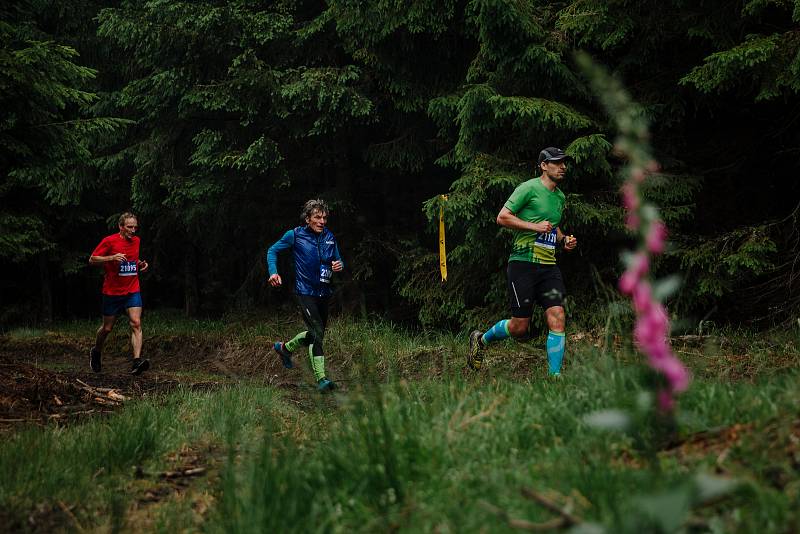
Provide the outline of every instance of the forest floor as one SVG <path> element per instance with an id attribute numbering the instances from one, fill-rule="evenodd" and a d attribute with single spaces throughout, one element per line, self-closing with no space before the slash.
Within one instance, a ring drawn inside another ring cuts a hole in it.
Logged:
<path id="1" fill-rule="evenodd" d="M 163 336 L 147 339 L 145 355 L 151 361 L 151 368 L 140 376 L 130 374 L 131 357 L 119 344 L 125 342 L 120 335 L 103 357 L 101 373 L 92 372 L 88 363 L 89 338 L 54 332 L 47 332 L 35 338 L 16 338 L 0 335 L 0 433 L 28 424 L 66 423 L 110 412 L 128 400 L 152 397 L 169 392 L 179 387 L 201 390 L 211 389 L 245 380 L 281 388 L 290 393 L 303 389 L 313 390 L 302 382 L 302 377 L 287 374 L 270 344 L 246 347 L 225 341 L 214 342 L 181 336 Z"/>
<path id="2" fill-rule="evenodd" d="M 123 471 L 103 473 L 109 452 L 83 477 L 117 489 L 121 497 L 94 497 L 87 502 L 61 490 L 27 489 L 22 481 L 1 497 L 8 504 L 0 519 L 12 531 L 87 531 L 205 529 L 214 510 L 220 511 L 225 466 L 230 464 L 231 449 L 220 422 L 208 423 L 204 430 L 191 430 L 208 410 L 234 395 L 233 412 L 255 404 L 253 415 L 226 415 L 217 419 L 241 417 L 243 428 L 261 428 L 265 412 L 277 422 L 277 435 L 291 440 L 290 450 L 307 450 L 314 427 L 332 417 L 346 424 L 370 367 L 391 390 L 419 382 L 423 396 L 440 399 L 442 412 L 452 413 L 444 431 L 433 432 L 450 442 L 454 436 L 485 426 L 479 421 L 494 418 L 500 405 L 561 406 L 582 398 L 604 378 L 593 358 L 603 341 L 599 335 L 571 332 L 569 342 L 577 356 L 575 383 L 569 377 L 557 391 L 541 380 L 542 354 L 528 345 L 510 344 L 489 354 L 487 369 L 479 376 L 463 367 L 461 338 L 421 343 L 418 338 L 364 336 L 379 354 L 371 365 L 364 364 L 364 347 L 348 346 L 342 338 L 354 339 L 348 323 L 334 324 L 328 370 L 341 387 L 336 395 L 318 395 L 304 361 L 294 362 L 299 369 L 285 370 L 272 350 L 273 332 L 258 331 L 254 334 L 154 332 L 145 338 L 144 356 L 151 360 L 151 369 L 140 376 L 131 376 L 127 330 L 119 327 L 107 342 L 101 374 L 89 370 L 88 353 L 92 332 L 65 328 L 20 335 L 0 335 L 0 441 L 33 432 L 35 441 L 65 430 L 70 436 L 104 429 L 93 424 L 111 417 L 108 429 L 124 427 L 131 407 L 152 406 L 149 418 L 167 417 L 163 423 L 154 422 L 155 433 L 176 432 L 138 459 L 120 461 Z M 694 398 L 687 401 L 702 417 L 657 450 L 659 462 L 684 472 L 687 465 L 702 465 L 723 476 L 741 476 L 778 503 L 795 500 L 800 490 L 800 415 L 792 383 L 776 386 L 775 392 L 748 386 L 797 368 L 799 358 L 795 338 L 765 344 L 760 337 L 745 339 L 686 336 L 672 340 L 674 349 L 691 367 L 699 382 Z M 616 477 L 627 471 L 648 470 L 648 458 L 624 440 L 609 444 L 609 458 L 597 460 Z M 511 530 L 530 525 L 486 501 L 482 517 L 465 516 L 463 529 L 492 523 L 485 516 L 495 516 Z M 562 504 L 580 510 L 580 498 L 561 495 L 561 508 L 540 504 L 548 498 L 527 488 L 522 497 L 545 507 L 535 514 L 555 514 L 554 520 L 571 522 Z M 427 530 L 431 525 L 386 515 L 387 523 L 361 525 L 360 529 L 389 528 L 407 522 L 411 529 Z M 732 529 L 746 528 L 733 507 L 715 518 Z M 435 421 L 424 422 L 427 412 L 419 415 L 420 432 L 434 431 Z M 470 416 L 463 403 L 475 395 L 482 399 Z M 620 362 L 626 361 L 620 339 L 611 338 Z M 798 520 L 796 515 L 777 520 L 778 531 Z M 709 518 L 691 517 L 703 529 L 712 525 Z M 256 444 L 247 452 L 237 444 L 237 456 L 252 457 Z M 542 383 L 519 394 L 516 385 Z M 440 512 L 456 527 L 458 521 L 443 508 Z M 171 421 L 185 406 L 193 413 Z M 278 397 L 261 398 L 262 391 L 277 391 Z M 576 476 L 572 484 L 579 488 L 585 475 Z M 544 423 L 549 415 L 545 411 L 534 417 Z M 79 450 L 84 445 L 62 445 L 67 450 Z M 769 409 L 776 395 L 785 400 Z M 385 354 L 392 354 L 393 368 L 387 364 Z M 519 402 L 512 402 L 514 395 L 524 395 Z M 395 409 L 388 399 L 385 410 Z M 495 434 L 506 432 L 500 424 Z M 293 488 L 294 478 L 284 482 Z M 406 401 L 398 409 L 409 409 Z"/>
<path id="3" fill-rule="evenodd" d="M 284 393 L 284 398 L 302 410 L 314 410 L 319 396 L 303 374 L 288 374 L 269 343 L 242 344 L 212 336 L 159 335 L 146 339 L 146 355 L 151 361 L 151 369 L 137 377 L 130 373 L 131 358 L 125 335 L 116 332 L 109 338 L 99 374 L 89 368 L 90 335 L 77 335 L 73 332 L 45 331 L 33 336 L 0 336 L 0 441 L 20 430 L 38 427 L 44 429 L 67 428 L 110 415 L 138 400 L 156 401 L 176 389 L 195 391 L 214 390 L 244 382 L 280 388 Z M 136 466 L 133 475 L 140 483 L 125 522 L 128 527 L 153 529 L 159 506 L 175 499 L 190 500 L 198 523 L 202 521 L 212 500 L 206 488 L 218 482 L 219 468 L 225 457 L 219 444 L 201 443 L 182 446 L 168 454 L 161 469 L 155 473 L 142 472 L 142 466 Z M 84 531 L 85 527 L 74 513 L 75 505 L 60 501 L 40 503 L 28 512 L 24 525 L 17 516 L 0 511 L 0 523 L 11 531 L 42 532 L 67 531 Z M 346 390 L 346 384 L 340 382 L 340 387 Z"/>

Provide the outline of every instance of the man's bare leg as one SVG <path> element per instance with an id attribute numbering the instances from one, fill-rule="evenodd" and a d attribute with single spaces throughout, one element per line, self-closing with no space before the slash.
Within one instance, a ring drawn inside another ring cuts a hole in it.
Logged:
<path id="1" fill-rule="evenodd" d="M 133 354 L 133 358 L 137 359 L 141 357 L 141 353 L 143 342 L 143 338 L 141 322 L 142 307 L 133 307 L 127 308 L 127 312 L 129 320 L 129 324 L 131 329 L 131 342 Z"/>

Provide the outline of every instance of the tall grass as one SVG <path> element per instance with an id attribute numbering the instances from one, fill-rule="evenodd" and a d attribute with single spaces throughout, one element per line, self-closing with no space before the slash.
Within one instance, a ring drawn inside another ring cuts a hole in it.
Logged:
<path id="1" fill-rule="evenodd" d="M 339 413 L 328 418 L 319 438 L 301 447 L 268 431 L 256 456 L 239 462 L 229 461 L 219 509 L 209 529 L 234 532 L 293 531 L 382 531 L 400 529 L 412 531 L 503 531 L 512 529 L 490 511 L 498 507 L 515 517 L 542 523 L 554 515 L 521 496 L 521 487 L 576 496 L 575 501 L 588 503 L 581 515 L 613 532 L 636 532 L 658 528 L 642 511 L 649 506 L 659 513 L 658 498 L 674 504 L 673 489 L 691 483 L 688 467 L 669 456 L 657 456 L 657 468 L 648 470 L 644 451 L 638 450 L 627 435 L 601 432 L 584 423 L 583 416 L 597 409 L 624 406 L 641 387 L 639 370 L 608 363 L 597 368 L 581 367 L 559 381 L 464 380 L 453 371 L 439 379 L 397 380 L 378 388 L 368 382 L 343 399 Z M 792 374 L 772 383 L 724 385 L 699 382 L 684 399 L 684 433 L 735 423 L 760 423 L 795 413 L 798 377 Z M 780 525 L 798 517 L 791 511 L 791 499 L 768 484 L 755 483 L 731 498 L 732 507 L 715 518 L 733 530 L 754 528 L 777 516 Z M 712 459 L 701 455 L 692 461 L 695 467 L 713 469 Z M 734 451 L 732 470 L 740 459 Z"/>
<path id="2" fill-rule="evenodd" d="M 681 527 L 682 510 L 690 505 L 678 490 L 690 484 L 694 472 L 718 472 L 743 481 L 740 490 L 715 505 L 692 511 L 693 521 L 719 531 L 788 532 L 799 523 L 797 500 L 800 480 L 789 453 L 798 412 L 799 375 L 771 356 L 778 347 L 788 359 L 797 358 L 797 337 L 749 338 L 761 365 L 748 380 L 729 381 L 710 364 L 680 401 L 678 438 L 737 423 L 747 430 L 744 438 L 690 452 L 647 450 L 630 435 L 597 430 L 583 418 L 596 410 L 632 407 L 648 376 L 633 355 L 603 344 L 570 343 L 567 369 L 560 380 L 548 380 L 541 344 L 499 343 L 487 352 L 487 367 L 479 374 L 463 369 L 464 335 L 403 331 L 388 323 L 333 320 L 326 338 L 326 351 L 346 392 L 322 397 L 311 388 L 282 391 L 246 382 L 208 392 L 179 390 L 167 396 L 133 402 L 117 413 L 64 428 L 29 429 L 7 437 L 0 447 L 0 510 L 11 510 L 19 522 L 39 503 L 63 501 L 72 507 L 81 524 L 111 530 L 139 529 L 128 512 L 140 486 L 133 478 L 135 466 L 151 481 L 167 466 L 169 456 L 186 445 L 208 444 L 217 453 L 206 462 L 219 466 L 219 475 L 205 478 L 214 505 L 201 528 L 216 532 L 373 532 L 399 529 L 412 532 L 511 531 L 507 516 L 542 523 L 556 516 L 522 495 L 522 488 L 553 495 L 587 520 L 610 532 L 656 531 L 664 526 L 654 516 L 672 514 Z M 228 327 L 224 335 L 257 342 L 302 326 L 297 322 Z M 183 528 L 193 515 L 190 503 L 166 502 L 152 528 L 163 532 Z M 695 370 L 710 362 L 722 366 L 730 343 L 747 352 L 746 342 L 736 338 L 716 352 L 697 345 L 687 359 Z"/>
<path id="3" fill-rule="evenodd" d="M 164 468 L 164 456 L 185 444 L 222 443 L 232 426 L 238 429 L 242 439 L 252 439 L 257 435 L 266 413 L 280 410 L 275 390 L 241 384 L 237 387 L 211 392 L 196 392 L 180 390 L 168 396 L 147 402 L 134 402 L 118 413 L 70 427 L 33 428 L 17 433 L 2 443 L 0 454 L 0 508 L 21 514 L 42 502 L 65 502 L 78 504 L 78 515 L 97 508 L 110 512 L 121 504 L 114 500 L 118 491 L 130 482 L 135 466 L 146 472 L 156 472 Z"/>

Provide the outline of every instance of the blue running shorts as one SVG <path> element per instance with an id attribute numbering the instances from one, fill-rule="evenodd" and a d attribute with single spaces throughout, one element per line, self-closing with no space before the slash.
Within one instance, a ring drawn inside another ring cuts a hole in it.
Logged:
<path id="1" fill-rule="evenodd" d="M 137 307 L 142 307 L 142 300 L 140 292 L 137 292 L 124 295 L 115 296 L 102 294 L 102 312 L 103 316 L 115 316 L 122 315 L 128 308 Z"/>

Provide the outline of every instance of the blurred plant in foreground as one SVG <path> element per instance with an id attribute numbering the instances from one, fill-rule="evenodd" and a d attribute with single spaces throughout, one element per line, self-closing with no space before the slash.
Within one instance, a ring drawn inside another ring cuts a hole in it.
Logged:
<path id="1" fill-rule="evenodd" d="M 626 211 L 625 225 L 636 236 L 636 250 L 622 253 L 626 269 L 618 281 L 619 291 L 630 297 L 636 320 L 633 331 L 635 343 L 657 376 L 657 380 L 650 382 L 654 395 L 648 391 L 639 392 L 634 411 L 610 410 L 596 411 L 586 416 L 585 421 L 596 428 L 626 431 L 646 454 L 654 473 L 662 473 L 657 452 L 675 441 L 677 428 L 675 413 L 676 395 L 687 390 L 690 382 L 690 372 L 673 353 L 668 342 L 670 327 L 668 315 L 662 301 L 676 290 L 681 283 L 676 275 L 653 281 L 649 273 L 652 258 L 665 252 L 667 229 L 655 204 L 646 202 L 641 189 L 649 175 L 658 171 L 659 165 L 652 156 L 649 144 L 648 122 L 641 109 L 631 98 L 622 85 L 586 54 L 580 53 L 576 58 L 619 132 L 614 144 L 614 153 L 627 162 L 620 172 L 623 182 L 621 189 L 623 205 Z M 636 498 L 635 512 L 624 518 L 613 530 L 622 532 L 672 532 L 681 530 L 691 523 L 693 511 L 734 491 L 739 485 L 738 481 L 697 471 L 683 480 L 675 480 L 664 485 L 656 484 Z M 571 532 L 605 532 L 604 528 L 595 523 L 576 526 Z"/>
<path id="2" fill-rule="evenodd" d="M 654 282 L 649 277 L 651 258 L 664 252 L 668 230 L 660 216 L 657 207 L 643 199 L 641 187 L 650 173 L 657 172 L 659 167 L 650 150 L 648 123 L 641 109 L 630 97 L 620 83 L 591 61 L 588 55 L 577 55 L 577 60 L 589 77 L 602 103 L 609 113 L 618 131 L 618 136 L 614 143 L 614 152 L 628 161 L 621 172 L 624 182 L 621 189 L 626 215 L 626 226 L 638 238 L 636 251 L 624 253 L 626 269 L 619 281 L 618 287 L 622 293 L 630 296 L 636 316 L 634 338 L 641 352 L 647 356 L 649 365 L 664 377 L 664 385 L 657 393 L 658 408 L 664 413 L 671 413 L 675 406 L 675 395 L 686 390 L 690 382 L 690 373 L 673 353 L 668 343 L 670 325 L 668 315 L 661 301 L 679 287 L 679 279 L 675 276 Z"/>

